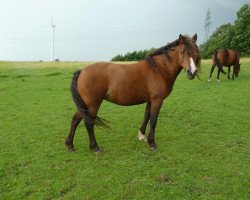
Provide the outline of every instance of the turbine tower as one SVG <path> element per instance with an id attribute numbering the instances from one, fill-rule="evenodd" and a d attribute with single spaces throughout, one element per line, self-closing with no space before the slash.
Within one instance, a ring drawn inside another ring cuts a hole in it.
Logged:
<path id="1" fill-rule="evenodd" d="M 54 60 L 54 50 L 55 36 L 55 28 L 56 26 L 53 21 L 53 15 L 52 17 L 51 23 L 52 31 L 52 37 L 51 52 L 51 62 L 55 61 Z"/>

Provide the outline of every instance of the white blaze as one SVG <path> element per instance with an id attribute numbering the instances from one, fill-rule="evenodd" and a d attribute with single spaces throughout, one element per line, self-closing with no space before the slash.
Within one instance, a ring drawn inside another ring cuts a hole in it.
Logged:
<path id="1" fill-rule="evenodd" d="M 193 58 L 190 57 L 190 64 L 191 68 L 191 72 L 193 75 L 196 70 L 196 67 L 194 63 Z"/>

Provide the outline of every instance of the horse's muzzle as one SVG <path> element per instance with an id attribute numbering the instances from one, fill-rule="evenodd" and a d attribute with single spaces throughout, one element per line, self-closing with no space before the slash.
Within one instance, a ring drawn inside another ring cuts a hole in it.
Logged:
<path id="1" fill-rule="evenodd" d="M 191 80 L 192 79 L 194 79 L 197 74 L 197 70 L 195 70 L 192 74 L 192 72 L 189 68 L 186 72 L 187 76 L 187 78 Z"/>

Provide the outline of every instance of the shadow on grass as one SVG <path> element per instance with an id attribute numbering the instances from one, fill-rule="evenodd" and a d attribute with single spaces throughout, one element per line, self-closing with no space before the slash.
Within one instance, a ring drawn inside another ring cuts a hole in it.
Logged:
<path id="1" fill-rule="evenodd" d="M 54 72 L 50 73 L 43 76 L 57 76 L 63 74 L 59 72 Z"/>

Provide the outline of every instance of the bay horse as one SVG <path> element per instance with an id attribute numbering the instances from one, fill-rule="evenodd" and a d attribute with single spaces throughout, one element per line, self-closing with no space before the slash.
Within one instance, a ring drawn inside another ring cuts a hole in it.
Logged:
<path id="1" fill-rule="evenodd" d="M 156 145 L 154 137 L 157 120 L 163 101 L 171 92 L 175 81 L 179 73 L 184 69 L 188 79 L 194 79 L 197 74 L 197 69 L 200 65 L 200 53 L 196 44 L 197 38 L 197 33 L 192 37 L 180 34 L 178 39 L 158 49 L 143 60 L 137 62 L 132 64 L 120 64 L 105 62 L 101 62 L 93 64 L 75 72 L 72 81 L 70 88 L 73 100 L 76 104 L 77 110 L 72 119 L 71 126 L 68 136 L 65 142 L 66 147 L 70 151 L 74 150 L 73 141 L 76 129 L 82 118 L 88 133 L 91 150 L 97 153 L 101 150 L 96 141 L 94 130 L 94 125 L 103 124 L 105 122 L 96 116 L 103 99 L 119 105 L 128 106 L 146 103 L 146 108 L 143 122 L 138 133 L 139 140 L 146 140 L 145 135 L 146 126 L 150 120 L 150 129 L 147 141 L 152 150 L 156 149 Z"/>
<path id="2" fill-rule="evenodd" d="M 212 65 L 210 73 L 208 80 L 208 82 L 211 82 L 211 76 L 216 66 L 218 66 L 217 80 L 219 83 L 219 76 L 220 72 L 225 73 L 222 68 L 224 66 L 228 67 L 228 73 L 227 78 L 230 79 L 230 67 L 233 66 L 233 71 L 232 78 L 233 80 L 235 75 L 237 78 L 240 70 L 240 62 L 239 64 L 240 59 L 239 52 L 234 50 L 217 50 L 213 55 L 212 61 Z"/>

